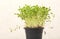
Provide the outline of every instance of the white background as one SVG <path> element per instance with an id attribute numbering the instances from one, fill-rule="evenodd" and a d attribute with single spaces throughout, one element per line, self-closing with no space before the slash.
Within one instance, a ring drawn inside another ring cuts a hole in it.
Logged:
<path id="1" fill-rule="evenodd" d="M 37 4 L 41 6 L 51 7 L 52 11 L 55 15 L 55 17 L 52 21 L 51 23 L 46 23 L 48 24 L 44 27 L 47 27 L 43 30 L 45 30 L 47 34 L 45 36 L 43 32 L 43 39 L 60 39 L 60 13 L 59 15 L 60 11 L 60 0 L 0 0 L 0 39 L 25 39 L 25 32 L 23 28 L 24 24 L 23 26 L 24 23 L 20 20 L 22 19 L 20 19 L 15 15 L 13 14 L 18 12 L 17 8 L 18 10 L 19 6 L 21 7 L 25 5 L 25 4 L 32 5 L 37 5 Z M 14 29 L 15 29 L 16 25 L 22 26 L 21 27 L 20 31 L 18 28 L 15 32 L 13 29 L 13 32 L 10 32 L 11 28 Z M 53 29 L 50 29 L 51 26 L 53 26 Z"/>

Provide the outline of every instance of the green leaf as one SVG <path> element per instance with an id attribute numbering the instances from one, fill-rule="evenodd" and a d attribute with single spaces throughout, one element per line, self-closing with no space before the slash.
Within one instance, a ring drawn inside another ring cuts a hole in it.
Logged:
<path id="1" fill-rule="evenodd" d="M 24 20 L 25 20 L 26 26 L 27 27 L 33 28 L 31 27 L 35 28 L 33 27 L 39 27 L 37 26 L 41 27 L 44 26 L 46 20 L 51 19 L 49 12 L 51 9 L 44 6 L 42 6 L 42 7 L 37 5 L 33 6 L 26 5 L 23 7 L 18 9 L 19 11 L 18 15 L 17 13 L 18 17 L 21 17 L 23 21 Z M 51 12 L 51 14 L 52 14 L 52 13 Z"/>

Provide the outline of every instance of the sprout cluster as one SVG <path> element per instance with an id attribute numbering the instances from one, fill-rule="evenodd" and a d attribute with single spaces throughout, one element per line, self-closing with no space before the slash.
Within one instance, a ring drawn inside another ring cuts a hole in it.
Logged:
<path id="1" fill-rule="evenodd" d="M 19 11 L 19 13 L 17 13 L 18 17 L 21 17 L 23 21 L 24 20 L 25 20 L 26 26 L 27 27 L 31 28 L 38 27 L 43 27 L 44 23 L 45 25 L 46 19 L 50 19 L 49 11 L 51 10 L 51 9 L 44 6 L 37 6 L 39 5 L 32 6 L 26 5 L 23 7 L 18 9 Z"/>

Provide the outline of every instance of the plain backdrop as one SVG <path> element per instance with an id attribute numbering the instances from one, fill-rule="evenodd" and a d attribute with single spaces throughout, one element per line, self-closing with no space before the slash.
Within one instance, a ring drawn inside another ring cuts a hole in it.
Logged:
<path id="1" fill-rule="evenodd" d="M 51 23 L 46 23 L 44 31 L 46 31 L 46 34 L 44 34 L 44 32 L 43 32 L 43 39 L 60 39 L 60 0 L 0 0 L 0 39 L 25 39 L 26 37 L 25 37 L 25 32 L 23 27 L 24 27 L 24 22 L 19 18 L 16 15 L 14 15 L 14 13 L 18 13 L 18 9 L 19 7 L 23 7 L 26 3 L 27 5 L 39 5 L 39 6 L 46 6 L 46 7 L 50 7 L 51 8 L 53 13 L 55 14 L 55 18 L 52 21 Z M 12 28 L 13 32 L 10 32 Z M 20 26 L 20 29 L 18 27 Z M 53 27 L 53 29 L 50 28 Z M 16 28 L 16 31 L 14 29 Z M 17 28 L 16 28 L 17 27 Z"/>

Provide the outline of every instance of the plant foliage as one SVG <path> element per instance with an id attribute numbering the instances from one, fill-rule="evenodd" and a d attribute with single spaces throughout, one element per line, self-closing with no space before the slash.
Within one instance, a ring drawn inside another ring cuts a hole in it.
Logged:
<path id="1" fill-rule="evenodd" d="M 51 19 L 50 18 L 49 12 L 51 9 L 44 6 L 37 6 L 39 5 L 32 6 L 26 5 L 23 7 L 18 9 L 19 11 L 19 13 L 17 13 L 18 17 L 21 17 L 23 21 L 24 20 L 25 20 L 26 26 L 27 27 L 31 28 L 38 27 L 42 27 L 45 23 L 47 19 Z"/>

